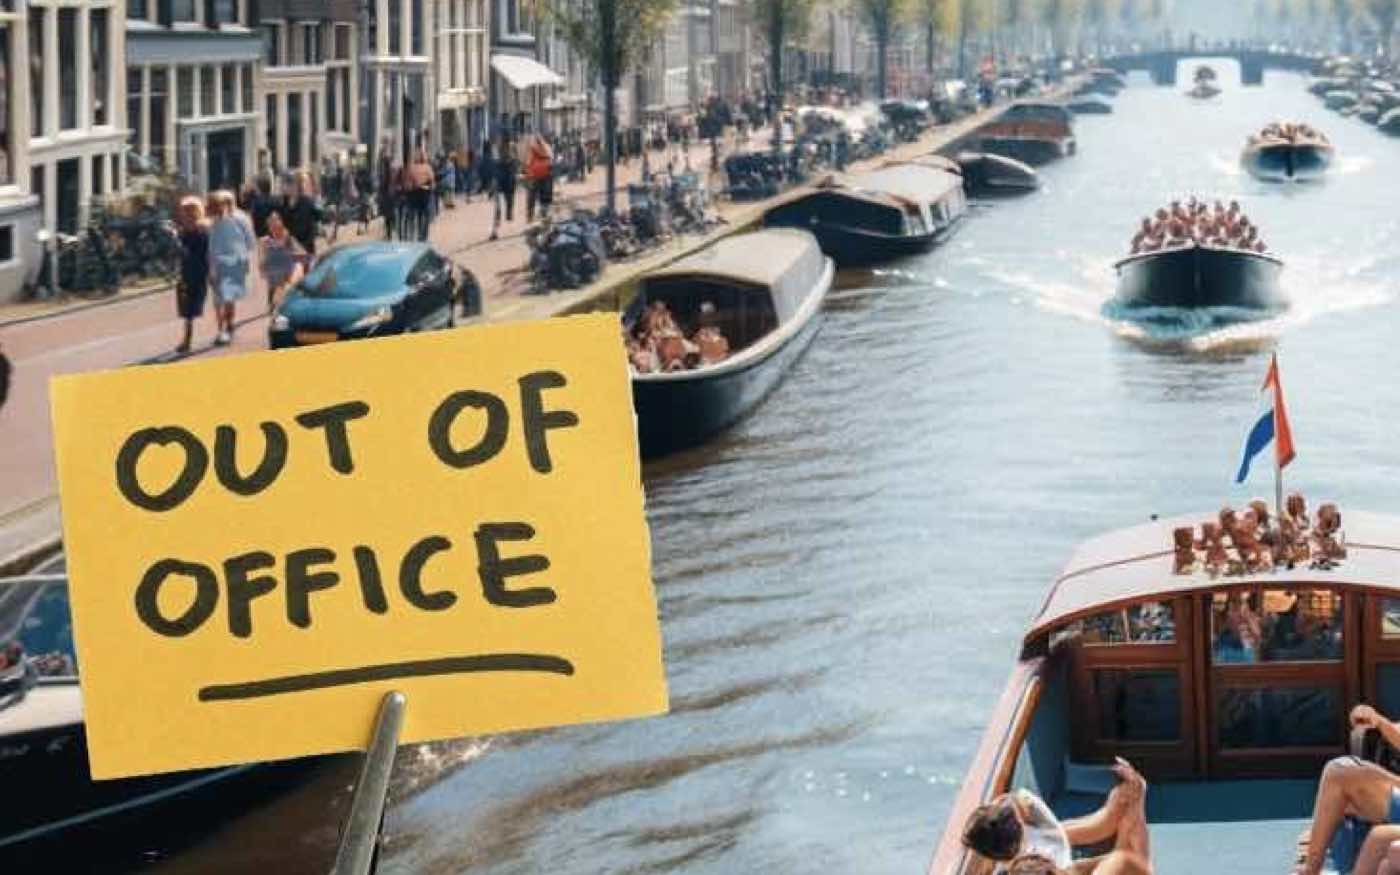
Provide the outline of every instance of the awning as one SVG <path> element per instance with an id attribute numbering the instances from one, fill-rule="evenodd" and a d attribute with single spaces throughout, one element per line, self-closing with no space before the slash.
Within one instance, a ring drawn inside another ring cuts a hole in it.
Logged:
<path id="1" fill-rule="evenodd" d="M 523 90 L 543 85 L 559 85 L 564 83 L 564 79 L 546 66 L 531 58 L 516 55 L 496 54 L 491 57 L 491 67 L 510 83 L 514 89 Z"/>

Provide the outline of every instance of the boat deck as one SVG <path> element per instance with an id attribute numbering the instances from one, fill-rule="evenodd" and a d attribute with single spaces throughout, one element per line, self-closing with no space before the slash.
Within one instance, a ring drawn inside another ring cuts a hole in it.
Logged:
<path id="1" fill-rule="evenodd" d="M 1293 872 L 1299 855 L 1299 840 L 1308 825 L 1317 782 L 1309 780 L 1255 780 L 1239 781 L 1160 783 L 1151 785 L 1147 798 L 1154 868 L 1161 873 L 1219 872 L 1234 875 L 1283 875 Z M 1052 808 L 1062 820 L 1094 811 L 1104 800 L 1099 792 L 1064 793 L 1053 800 Z M 1329 867 L 1324 875 L 1337 875 Z"/>

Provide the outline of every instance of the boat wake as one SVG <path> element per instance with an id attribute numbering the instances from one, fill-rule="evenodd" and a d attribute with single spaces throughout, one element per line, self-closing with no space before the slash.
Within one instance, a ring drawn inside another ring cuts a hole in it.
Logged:
<path id="1" fill-rule="evenodd" d="M 1393 299 L 1400 288 L 1383 280 L 1392 266 L 1388 255 L 1341 267 L 1326 259 L 1292 258 L 1281 280 L 1288 308 L 1275 314 L 1239 307 L 1182 308 L 1122 306 L 1115 301 L 1112 261 L 1061 251 L 1056 258 L 1069 263 L 1073 281 L 1063 282 L 1045 281 L 1043 275 L 1064 274 L 1064 270 L 1038 272 L 987 271 L 987 276 L 1007 289 L 1014 303 L 1028 303 L 1044 311 L 1107 326 L 1118 336 L 1149 348 L 1195 352 L 1226 352 L 1267 346 L 1284 333 L 1331 314 L 1379 306 Z"/>

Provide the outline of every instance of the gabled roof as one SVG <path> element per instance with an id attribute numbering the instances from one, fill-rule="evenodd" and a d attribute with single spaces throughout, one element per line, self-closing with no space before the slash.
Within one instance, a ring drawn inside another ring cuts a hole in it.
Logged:
<path id="1" fill-rule="evenodd" d="M 1311 570 L 1305 566 L 1247 575 L 1211 577 L 1203 572 L 1187 575 L 1173 574 L 1172 530 L 1217 518 L 1210 512 L 1161 520 L 1100 535 L 1081 544 L 1053 586 L 1025 638 L 1026 645 L 1065 623 L 1124 603 L 1260 582 L 1284 585 L 1306 583 L 1400 593 L 1400 517 L 1341 509 L 1348 556 L 1334 570 Z"/>

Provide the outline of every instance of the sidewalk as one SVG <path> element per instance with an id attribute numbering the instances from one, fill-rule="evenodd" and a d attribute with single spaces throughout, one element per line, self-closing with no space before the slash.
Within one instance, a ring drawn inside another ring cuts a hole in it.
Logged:
<path id="1" fill-rule="evenodd" d="M 11 397 L 0 415 L 0 564 L 13 556 L 59 536 L 59 514 L 54 477 L 47 387 L 51 376 L 144 363 L 174 361 L 172 350 L 182 331 L 172 292 L 126 293 L 97 306 L 78 306 L 53 314 L 0 307 L 0 344 L 15 366 Z M 429 232 L 431 243 L 475 274 L 483 290 L 483 322 L 534 319 L 604 307 L 620 308 L 636 277 L 720 238 L 755 225 L 776 199 L 753 203 L 721 203 L 718 210 L 725 223 L 704 236 L 678 237 L 629 261 L 608 264 L 595 282 L 582 289 L 541 294 L 529 294 L 523 189 L 518 191 L 514 222 L 502 223 L 499 240 L 489 241 L 492 205 L 480 195 L 443 211 Z M 215 347 L 212 311 L 196 327 L 194 355 L 222 355 L 260 350 L 266 347 L 265 291 L 258 281 L 238 310 L 242 322 L 231 346 Z M 849 168 L 855 171 L 953 146 L 1003 108 L 999 106 L 930 132 L 918 142 L 897 147 L 878 158 Z M 595 208 L 602 205 L 604 168 L 598 166 L 584 183 L 560 183 L 556 189 L 556 210 L 575 204 Z M 625 185 L 641 177 L 640 159 L 617 167 L 619 207 L 626 206 Z M 697 142 L 690 149 L 691 167 L 705 177 L 709 166 L 709 144 Z M 766 148 L 769 131 L 756 131 L 750 136 L 749 149 Z M 664 153 L 652 152 L 652 170 L 665 169 Z M 378 221 L 371 226 L 370 236 L 383 233 Z M 801 188 L 779 195 L 778 199 L 798 196 Z M 355 239 L 343 229 L 337 242 Z"/>

